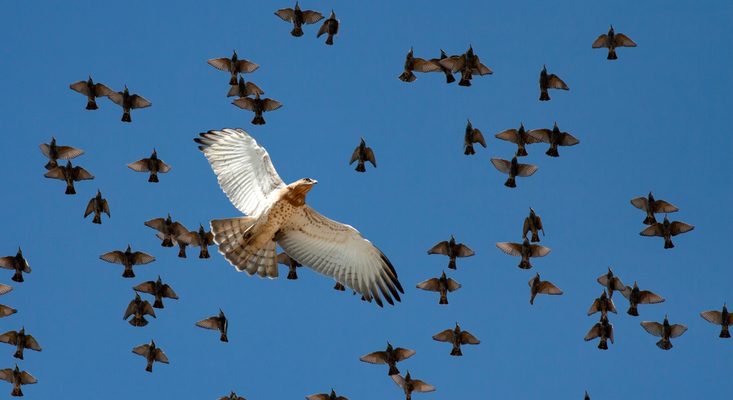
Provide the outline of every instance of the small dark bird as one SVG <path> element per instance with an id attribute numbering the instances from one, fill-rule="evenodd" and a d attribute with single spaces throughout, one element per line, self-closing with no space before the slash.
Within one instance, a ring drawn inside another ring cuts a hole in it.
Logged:
<path id="1" fill-rule="evenodd" d="M 234 51 L 231 59 L 224 57 L 207 60 L 207 63 L 220 70 L 231 73 L 229 85 L 237 85 L 237 75 L 239 74 L 250 73 L 259 68 L 259 65 L 243 59 L 239 61 L 236 51 Z"/>
<path id="2" fill-rule="evenodd" d="M 73 167 L 69 159 L 66 166 L 58 166 L 48 171 L 44 176 L 48 178 L 58 179 L 66 182 L 67 186 L 65 194 L 76 194 L 74 186 L 75 181 L 89 180 L 94 179 L 94 176 L 80 166 Z"/>
<path id="3" fill-rule="evenodd" d="M 113 92 L 108 95 L 109 99 L 123 108 L 123 115 L 120 121 L 127 122 L 131 122 L 130 110 L 149 107 L 153 104 L 141 96 L 136 94 L 130 95 L 126 84 L 123 92 Z"/>
<path id="4" fill-rule="evenodd" d="M 456 258 L 463 258 L 475 255 L 475 252 L 467 246 L 461 243 L 457 244 L 452 234 L 450 241 L 443 241 L 438 243 L 428 250 L 428 254 L 440 254 L 448 256 L 450 260 L 449 259 L 448 269 L 456 269 Z"/>
<path id="5" fill-rule="evenodd" d="M 127 320 L 128 317 L 134 314 L 133 318 L 129 320 L 130 325 L 137 327 L 143 327 L 147 325 L 148 321 L 144 317 L 145 314 L 150 315 L 154 318 L 156 318 L 155 312 L 150 304 L 148 300 L 142 301 L 138 293 L 136 293 L 136 297 L 129 304 L 123 317 L 123 320 Z"/>
<path id="6" fill-rule="evenodd" d="M 1 318 L 17 313 L 17 310 L 12 308 L 11 307 L 0 304 L 0 318 Z"/>
<path id="7" fill-rule="evenodd" d="M 554 74 L 548 74 L 544 65 L 540 75 L 539 82 L 539 86 L 541 90 L 541 95 L 539 99 L 541 101 L 549 101 L 550 97 L 547 91 L 549 89 L 558 89 L 569 90 L 569 87 L 558 77 Z"/>
<path id="8" fill-rule="evenodd" d="M 523 237 L 526 237 L 527 233 L 530 232 L 532 233 L 531 242 L 540 242 L 538 234 L 538 230 L 542 230 L 543 236 L 545 235 L 541 219 L 538 215 L 536 215 L 534 211 L 530 206 L 530 213 L 528 217 L 526 217 L 523 226 Z"/>
<path id="9" fill-rule="evenodd" d="M 599 283 L 607 288 L 608 292 L 608 298 L 611 299 L 612 297 L 613 291 L 623 291 L 626 287 L 618 277 L 614 277 L 614 275 L 612 271 L 609 266 L 608 273 L 601 276 L 597 280 Z"/>
<path id="10" fill-rule="evenodd" d="M 168 364 L 169 360 L 161 349 L 156 348 L 154 341 L 151 340 L 150 346 L 146 344 L 139 346 L 135 347 L 132 351 L 134 353 L 146 357 L 147 361 L 146 371 L 152 372 L 152 366 L 154 361 L 156 361 Z"/>
<path id="11" fill-rule="evenodd" d="M 611 24 L 608 34 L 602 34 L 592 43 L 592 48 L 609 48 L 607 59 L 610 60 L 614 60 L 618 58 L 615 49 L 618 47 L 635 47 L 638 45 L 624 34 L 615 34 Z"/>
<path id="12" fill-rule="evenodd" d="M 394 381 L 399 387 L 403 389 L 406 395 L 406 400 L 411 400 L 411 396 L 412 392 L 416 392 L 420 393 L 431 392 L 436 390 L 436 388 L 420 380 L 414 379 L 416 380 L 411 379 L 410 374 L 408 369 L 406 376 L 403 378 L 401 375 L 395 374 L 391 376 Z"/>
<path id="13" fill-rule="evenodd" d="M 140 292 L 147 293 L 155 296 L 155 300 L 152 308 L 157 308 L 162 309 L 164 306 L 162 300 L 163 297 L 174 299 L 180 298 L 176 294 L 170 287 L 168 284 L 163 284 L 159 274 L 157 281 L 148 281 L 140 284 L 133 287 L 133 290 Z"/>
<path id="14" fill-rule="evenodd" d="M 608 349 L 607 340 L 610 339 L 612 344 L 614 343 L 613 325 L 609 323 L 608 319 L 606 314 L 602 314 L 599 322 L 594 325 L 589 331 L 583 340 L 588 341 L 600 337 L 600 342 L 598 346 L 599 349 L 606 350 Z M 587 398 L 587 392 L 586 395 Z"/>
<path id="15" fill-rule="evenodd" d="M 671 236 L 676 236 L 680 234 L 688 232 L 694 229 L 694 226 L 678 221 L 669 222 L 667 215 L 666 214 L 662 223 L 656 222 L 640 232 L 640 235 L 650 237 L 655 236 L 664 238 L 665 242 L 664 249 L 674 248 L 674 245 L 671 240 Z"/>
<path id="16" fill-rule="evenodd" d="M 349 399 L 343 396 L 336 396 L 335 392 L 332 387 L 332 389 L 330 395 L 326 393 L 310 395 L 311 396 L 306 396 L 306 400 L 349 400 Z"/>
<path id="17" fill-rule="evenodd" d="M 15 270 L 15 274 L 11 279 L 16 282 L 23 282 L 24 280 L 22 273 L 30 273 L 31 269 L 28 264 L 27 260 L 23 257 L 22 252 L 20 246 L 16 255 L 17 256 L 8 256 L 0 258 L 0 267 L 6 269 Z"/>
<path id="18" fill-rule="evenodd" d="M 127 167 L 137 172 L 150 172 L 148 182 L 159 183 L 157 173 L 167 173 L 171 168 L 171 167 L 158 158 L 155 147 L 153 152 L 149 158 L 144 158 L 135 162 L 127 164 Z"/>
<path id="19" fill-rule="evenodd" d="M 101 224 L 101 214 L 102 212 L 106 213 L 110 218 L 111 216 L 108 203 L 106 199 L 103 199 L 100 190 L 98 189 L 97 195 L 89 201 L 84 214 L 85 219 L 89 214 L 94 213 L 94 216 L 92 222 L 97 224 Z"/>
<path id="20" fill-rule="evenodd" d="M 730 338 L 731 336 L 729 332 L 729 326 L 733 325 L 733 315 L 728 312 L 725 302 L 722 311 L 718 311 L 714 310 L 700 313 L 701 317 L 707 321 L 714 324 L 721 325 L 722 327 L 721 332 L 719 336 L 721 338 Z"/>
<path id="21" fill-rule="evenodd" d="M 521 164 L 517 162 L 517 155 L 515 154 L 511 161 L 497 158 L 492 158 L 490 160 L 497 170 L 510 176 L 504 185 L 511 188 L 516 188 L 515 178 L 518 176 L 521 177 L 528 177 L 532 175 L 537 171 L 538 167 L 530 164 Z"/>
<path id="22" fill-rule="evenodd" d="M 486 149 L 486 143 L 484 137 L 479 129 L 473 129 L 470 120 L 468 121 L 464 137 L 464 155 L 474 155 L 475 153 L 473 143 L 477 143 L 481 144 Z"/>
<path id="23" fill-rule="evenodd" d="M 550 253 L 552 250 L 543 246 L 535 244 L 530 244 L 529 240 L 525 236 L 523 243 L 504 242 L 495 244 L 500 250 L 507 254 L 522 258 L 518 267 L 521 269 L 531 269 L 532 267 L 529 258 L 532 257 L 543 257 Z"/>
<path id="24" fill-rule="evenodd" d="M 529 144 L 533 144 L 540 141 L 531 136 L 526 133 L 522 123 L 518 129 L 509 129 L 501 132 L 495 135 L 496 138 L 507 141 L 517 144 L 518 148 L 517 153 L 516 153 L 518 157 L 527 156 L 528 154 L 526 150 L 525 146 Z"/>
<path id="25" fill-rule="evenodd" d="M 375 168 L 377 167 L 375 157 L 373 152 L 371 148 L 366 146 L 365 142 L 363 138 L 361 138 L 360 146 L 357 146 L 352 155 L 350 160 L 349 165 L 353 164 L 354 161 L 358 161 L 357 167 L 355 169 L 356 171 L 361 172 L 365 172 L 365 162 L 368 161 L 372 163 Z"/>
<path id="26" fill-rule="evenodd" d="M 37 351 L 42 351 L 42 348 L 31 334 L 26 335 L 23 326 L 20 331 L 9 331 L 0 335 L 0 342 L 6 343 L 17 346 L 17 350 L 13 356 L 14 357 L 23 360 L 23 350 L 26 348 Z"/>
<path id="27" fill-rule="evenodd" d="M 529 280 L 529 285 L 531 289 L 531 295 L 530 304 L 533 305 L 533 300 L 537 294 L 561 295 L 564 293 L 553 284 L 548 281 L 540 281 L 540 274 L 536 272 L 536 276 Z"/>
<path id="28" fill-rule="evenodd" d="M 459 346 L 468 344 L 475 345 L 479 344 L 481 342 L 468 331 L 462 331 L 457 323 L 454 330 L 448 329 L 437 334 L 432 337 L 432 338 L 437 341 L 453 343 L 453 347 L 450 355 L 455 356 L 461 356 L 463 355 Z"/>
<path id="29" fill-rule="evenodd" d="M 23 396 L 21 389 L 21 385 L 34 384 L 38 382 L 31 374 L 25 371 L 21 372 L 16 364 L 14 369 L 4 369 L 0 370 L 0 378 L 10 383 L 14 383 L 14 388 L 11 392 L 11 396 L 15 396 L 19 397 Z"/>
<path id="30" fill-rule="evenodd" d="M 325 44 L 329 45 L 333 45 L 333 38 L 337 37 L 340 23 L 340 21 L 336 19 L 333 9 L 330 16 L 322 25 L 318 32 L 317 37 L 319 37 L 324 34 L 328 34 Z"/>
<path id="31" fill-rule="evenodd" d="M 125 268 L 121 277 L 130 278 L 135 277 L 132 267 L 135 265 L 141 265 L 150 263 L 156 260 L 154 257 L 148 254 L 141 252 L 132 252 L 129 244 L 125 252 L 119 251 L 114 251 L 106 253 L 100 256 L 100 259 L 112 263 L 123 265 Z"/>
<path id="32" fill-rule="evenodd" d="M 642 321 L 641 325 L 648 333 L 658 337 L 662 337 L 663 338 L 655 344 L 661 349 L 668 350 L 674 346 L 671 343 L 670 339 L 678 337 L 682 335 L 687 330 L 687 326 L 678 324 L 670 325 L 666 315 L 662 324 L 650 321 Z"/>
<path id="33" fill-rule="evenodd" d="M 440 71 L 444 72 L 446 76 L 446 82 L 449 84 L 453 82 L 455 82 L 455 78 L 452 73 L 452 69 L 445 67 L 441 64 L 440 65 L 440 60 L 442 60 L 448 58 L 448 57 L 445 52 L 441 49 L 441 54 L 440 58 L 437 58 L 429 60 L 430 61 L 436 64 L 440 67 Z"/>
<path id="34" fill-rule="evenodd" d="M 472 47 L 471 45 L 467 51 L 467 52 L 460 56 L 452 56 L 440 60 L 440 64 L 442 67 L 451 69 L 455 73 L 461 72 L 462 77 L 458 84 L 460 86 L 471 86 L 470 80 L 474 74 L 481 75 L 491 75 L 493 73 L 488 67 L 481 63 L 478 56 L 474 54 Z"/>
<path id="35" fill-rule="evenodd" d="M 289 8 L 281 9 L 275 12 L 276 15 L 285 21 L 293 23 L 295 25 L 290 35 L 297 37 L 303 36 L 303 31 L 301 27 L 304 24 L 314 24 L 325 17 L 320 13 L 312 10 L 301 11 L 297 1 L 294 9 Z"/>
<path id="36" fill-rule="evenodd" d="M 647 216 L 643 222 L 645 225 L 651 225 L 657 222 L 654 213 L 670 213 L 678 211 L 678 208 L 663 200 L 655 200 L 650 189 L 648 197 L 638 197 L 631 200 L 631 204 L 640 209 L 647 212 Z"/>
<path id="37" fill-rule="evenodd" d="M 413 57 L 413 49 L 411 48 L 407 54 L 404 66 L 404 72 L 397 78 L 404 82 L 413 82 L 418 79 L 413 73 L 413 71 L 425 73 L 430 72 L 440 72 L 441 68 L 439 65 L 431 61 L 420 58 Z"/>
<path id="38" fill-rule="evenodd" d="M 341 291 L 345 291 L 345 286 L 342 284 L 338 282 L 337 282 L 333 288 L 334 290 Z"/>
<path id="39" fill-rule="evenodd" d="M 449 304 L 447 298 L 447 292 L 451 292 L 461 288 L 461 284 L 460 284 L 451 278 L 447 278 L 444 270 L 440 278 L 432 278 L 418 284 L 415 286 L 418 288 L 429 291 L 438 292 L 440 293 L 440 297 L 439 304 Z"/>
<path id="40" fill-rule="evenodd" d="M 263 125 L 267 122 L 263 119 L 262 113 L 272 111 L 280 108 L 283 105 L 279 102 L 268 98 L 260 99 L 259 93 L 255 93 L 254 99 L 246 97 L 239 98 L 231 102 L 239 108 L 255 112 L 255 116 L 251 123 L 257 125 Z"/>
<path id="41" fill-rule="evenodd" d="M 396 363 L 405 360 L 417 353 L 413 350 L 406 349 L 399 347 L 393 349 L 392 345 L 388 341 L 388 345 L 386 351 L 378 351 L 371 353 L 359 358 L 361 361 L 373 364 L 389 364 L 389 370 L 388 375 L 395 375 L 400 373 L 396 366 Z"/>
<path id="42" fill-rule="evenodd" d="M 228 342 L 227 333 L 228 325 L 228 321 L 221 309 L 220 310 L 219 316 L 215 316 L 196 322 L 195 326 L 201 327 L 206 329 L 217 330 L 221 332 L 220 341 L 224 342 Z"/>
<path id="43" fill-rule="evenodd" d="M 179 250 L 178 257 L 181 258 L 187 258 L 186 253 L 186 247 L 188 246 L 186 243 L 177 241 L 178 237 L 173 237 L 172 240 L 179 246 Z M 162 240 L 164 236 L 161 232 L 155 235 L 160 238 Z M 189 232 L 186 228 L 186 233 L 190 233 Z"/>
<path id="44" fill-rule="evenodd" d="M 297 267 L 302 267 L 302 264 L 299 263 L 284 252 L 282 252 L 277 255 L 277 260 L 278 264 L 280 264 L 288 266 L 289 270 L 287 277 L 287 279 L 292 280 L 297 280 L 298 278 L 296 270 Z"/>
<path id="45" fill-rule="evenodd" d="M 606 290 L 604 290 L 601 296 L 595 299 L 591 307 L 588 312 L 588 316 L 600 311 L 602 316 L 607 316 L 607 312 L 609 311 L 616 314 L 617 311 L 613 302 L 607 295 Z"/>
<path id="46" fill-rule="evenodd" d="M 166 247 L 174 247 L 173 239 L 188 232 L 188 231 L 183 225 L 178 222 L 173 222 L 169 213 L 166 219 L 160 218 L 156 218 L 145 221 L 145 225 L 157 230 L 163 234 L 161 246 Z"/>
<path id="47" fill-rule="evenodd" d="M 115 92 L 108 87 L 100 83 L 94 84 L 94 83 L 90 75 L 88 81 L 81 81 L 71 84 L 70 88 L 88 97 L 88 103 L 86 107 L 87 110 L 94 110 L 98 109 L 96 102 L 96 98 L 101 97 L 106 97 Z"/>
<path id="48" fill-rule="evenodd" d="M 8 285 L 2 284 L 0 282 L 0 295 L 3 295 L 8 293 L 12 291 L 13 289 L 13 287 Z"/>
<path id="49" fill-rule="evenodd" d="M 68 146 L 57 146 L 56 143 L 55 137 L 52 136 L 52 140 L 50 144 L 42 143 L 39 146 L 45 156 L 51 160 L 44 166 L 48 171 L 58 167 L 57 159 L 67 160 L 72 159 L 84 154 L 84 151 Z"/>
<path id="50" fill-rule="evenodd" d="M 527 134 L 540 142 L 550 143 L 550 147 L 545 154 L 554 157 L 560 157 L 556 147 L 560 146 L 572 146 L 578 144 L 580 141 L 565 131 L 561 133 L 555 121 L 553 130 L 545 129 L 528 130 Z"/>
<path id="51" fill-rule="evenodd" d="M 201 248 L 199 256 L 200 259 L 206 259 L 211 258 L 207 247 L 215 245 L 213 232 L 206 232 L 201 223 L 198 232 L 192 231 L 181 235 L 176 238 L 176 240 L 179 244 L 182 243 L 195 247 L 199 247 Z"/>
<path id="52" fill-rule="evenodd" d="M 227 97 L 237 96 L 241 98 L 242 97 L 247 97 L 256 94 L 265 94 L 265 92 L 252 82 L 245 82 L 243 77 L 240 75 L 239 79 L 238 84 L 232 85 L 228 92 Z"/>
<path id="53" fill-rule="evenodd" d="M 219 400 L 247 400 L 244 398 L 236 395 L 236 393 L 232 390 L 230 396 L 225 396 L 218 399 Z"/>
<path id="54" fill-rule="evenodd" d="M 627 285 L 621 292 L 629 301 L 630 307 L 626 314 L 634 316 L 639 316 L 637 308 L 637 305 L 642 304 L 654 304 L 662 302 L 666 300 L 652 292 L 646 290 L 640 291 L 636 282 L 635 281 L 633 288 Z"/>

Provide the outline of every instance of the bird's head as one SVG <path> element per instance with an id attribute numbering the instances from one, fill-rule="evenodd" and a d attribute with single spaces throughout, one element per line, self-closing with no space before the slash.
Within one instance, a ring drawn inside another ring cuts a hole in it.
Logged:
<path id="1" fill-rule="evenodd" d="M 286 191 L 283 198 L 291 204 L 297 207 L 305 204 L 305 197 L 317 182 L 318 181 L 308 178 L 304 178 L 290 184 L 286 187 Z"/>
<path id="2" fill-rule="evenodd" d="M 445 52 L 444 53 L 443 49 L 440 49 L 441 53 L 441 55 L 440 59 L 444 59 L 448 57 L 447 56 Z"/>
<path id="3" fill-rule="evenodd" d="M 125 85 L 124 93 L 126 96 L 129 95 L 129 90 L 127 86 Z"/>
<path id="4" fill-rule="evenodd" d="M 150 158 L 152 159 L 156 159 L 157 157 L 157 152 L 155 148 L 154 147 L 153 153 L 152 153 Z"/>
<path id="5" fill-rule="evenodd" d="M 332 10 L 329 18 L 331 19 L 335 19 L 335 14 L 333 10 Z"/>
<path id="6" fill-rule="evenodd" d="M 442 279 L 446 279 L 446 275 L 444 271 L 442 271 L 441 278 Z"/>
<path id="7" fill-rule="evenodd" d="M 20 246 L 18 249 L 18 251 L 16 257 L 22 257 L 22 251 Z"/>
<path id="8" fill-rule="evenodd" d="M 219 318 L 223 318 L 221 319 L 225 318 L 225 316 L 222 310 L 220 308 Z"/>
<path id="9" fill-rule="evenodd" d="M 388 342 L 387 351 L 388 352 L 392 352 L 393 350 L 393 348 L 390 342 Z"/>
<path id="10" fill-rule="evenodd" d="M 413 55 L 413 48 L 411 47 L 407 54 L 407 57 L 412 57 Z"/>
<path id="11" fill-rule="evenodd" d="M 92 79 L 90 75 L 88 79 L 88 84 L 91 85 L 93 85 L 94 84 Z"/>
<path id="12" fill-rule="evenodd" d="M 523 123 L 520 122 L 520 125 L 519 132 L 524 132 L 525 130 L 523 126 Z"/>
<path id="13" fill-rule="evenodd" d="M 157 282 L 158 284 L 162 284 L 162 280 L 160 276 L 161 275 L 158 275 Z"/>
<path id="14" fill-rule="evenodd" d="M 297 1 L 296 0 L 296 4 L 294 9 L 298 11 L 299 11 L 301 10 Z"/>

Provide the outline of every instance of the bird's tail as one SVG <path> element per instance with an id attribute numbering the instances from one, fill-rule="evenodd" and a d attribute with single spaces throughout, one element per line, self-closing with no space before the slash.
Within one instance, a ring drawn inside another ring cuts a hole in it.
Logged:
<path id="1" fill-rule="evenodd" d="M 675 247 L 673 243 L 672 242 L 671 238 L 665 238 L 665 243 L 664 248 L 666 249 L 673 248 Z"/>
<path id="2" fill-rule="evenodd" d="M 719 336 L 721 338 L 730 338 L 731 336 L 729 332 L 729 329 L 727 325 L 723 325 L 722 328 L 721 332 Z"/>
<path id="3" fill-rule="evenodd" d="M 603 337 L 602 337 L 598 346 L 598 348 L 604 350 L 608 350 L 607 342 L 607 338 Z"/>
<path id="4" fill-rule="evenodd" d="M 345 289 L 344 285 L 339 282 L 337 282 L 334 287 L 333 289 L 339 291 L 345 291 Z"/>
<path id="5" fill-rule="evenodd" d="M 447 295 L 445 294 L 441 294 L 439 302 L 439 304 L 445 304 L 445 305 L 449 304 L 447 299 Z"/>
<path id="6" fill-rule="evenodd" d="M 655 216 L 652 214 L 651 214 L 647 216 L 647 218 L 642 222 L 647 225 L 651 225 L 657 222 Z"/>
<path id="7" fill-rule="evenodd" d="M 505 183 L 504 185 L 511 188 L 516 188 L 515 178 L 514 177 L 510 177 Z"/>
<path id="8" fill-rule="evenodd" d="M 450 258 L 448 266 L 448 269 L 451 269 L 456 270 L 456 262 L 455 258 Z"/>
<path id="9" fill-rule="evenodd" d="M 472 144 L 467 144 L 464 153 L 464 155 L 474 155 L 475 153 L 475 151 Z"/>
<path id="10" fill-rule="evenodd" d="M 67 187 L 65 193 L 66 194 L 72 194 L 70 195 L 76 194 L 75 187 L 74 189 L 73 183 L 67 183 Z"/>
<path id="11" fill-rule="evenodd" d="M 221 333 L 220 341 L 224 342 L 228 342 L 228 339 L 226 333 L 221 332 L 223 333 Z"/>
<path id="12" fill-rule="evenodd" d="M 121 120 L 123 122 L 131 122 L 131 117 L 129 112 L 124 112 L 122 117 Z"/>
<path id="13" fill-rule="evenodd" d="M 13 356 L 14 357 L 19 359 L 21 360 L 25 359 L 23 357 L 23 353 L 22 349 L 18 349 Z"/>
<path id="14" fill-rule="evenodd" d="M 210 255 L 207 247 L 203 246 L 201 246 L 201 248 L 199 256 L 200 259 L 206 259 L 210 258 Z"/>
<path id="15" fill-rule="evenodd" d="M 263 115 L 255 115 L 254 119 L 250 122 L 253 124 L 258 125 L 262 125 L 266 124 L 266 122 L 262 116 Z"/>
<path id="16" fill-rule="evenodd" d="M 159 181 L 157 176 L 157 172 L 153 171 L 151 171 L 148 182 L 158 183 Z"/>
<path id="17" fill-rule="evenodd" d="M 57 161 L 55 159 L 51 159 L 45 166 L 46 169 L 49 170 L 50 170 L 57 167 L 58 165 Z"/>
<path id="18" fill-rule="evenodd" d="M 639 316 L 637 308 L 637 305 L 631 305 L 628 311 L 627 310 L 627 314 L 634 316 Z"/>
<path id="19" fill-rule="evenodd" d="M 471 83 L 469 79 L 468 79 L 464 76 L 462 76 L 458 84 L 459 86 L 470 87 L 471 85 Z"/>
<path id="20" fill-rule="evenodd" d="M 540 240 L 537 232 L 535 231 L 532 232 L 531 242 L 540 242 Z"/>
<path id="21" fill-rule="evenodd" d="M 239 271 L 245 271 L 251 276 L 256 272 L 262 278 L 267 277 L 273 279 L 278 277 L 276 254 L 277 246 L 275 241 L 269 239 L 260 249 L 253 249 L 250 244 L 258 232 L 252 232 L 256 219 L 252 217 L 240 217 L 238 218 L 212 220 L 211 225 L 215 240 L 219 247 L 219 252 L 225 254 L 225 258 Z"/>
<path id="22" fill-rule="evenodd" d="M 298 278 L 296 271 L 291 269 L 288 274 L 287 277 L 288 280 L 297 280 Z"/>
<path id="23" fill-rule="evenodd" d="M 543 90 L 541 93 L 539 100 L 542 101 L 549 101 L 550 99 L 550 97 L 546 90 Z"/>
<path id="24" fill-rule="evenodd" d="M 148 360 L 148 363 L 145 370 L 152 373 L 152 368 L 153 360 L 151 359 L 152 360 Z"/>
<path id="25" fill-rule="evenodd" d="M 611 48 L 609 48 L 609 52 L 607 58 L 609 60 L 614 60 L 618 59 L 615 49 Z"/>
<path id="26" fill-rule="evenodd" d="M 143 327 L 147 325 L 148 321 L 143 317 L 134 316 L 129 322 L 132 326 L 139 327 Z"/>
<path id="27" fill-rule="evenodd" d="M 532 266 L 529 260 L 528 259 L 526 260 L 522 260 L 518 266 L 521 269 L 532 269 Z"/>
<path id="28" fill-rule="evenodd" d="M 365 163 L 361 160 L 360 159 L 355 170 L 359 172 L 364 172 L 366 171 L 365 167 Z"/>
<path id="29" fill-rule="evenodd" d="M 398 372 L 400 372 L 396 366 L 396 365 L 393 364 L 392 366 L 391 364 L 389 370 L 388 375 L 395 375 L 400 373 Z"/>
<path id="30" fill-rule="evenodd" d="M 24 280 L 23 276 L 22 275 L 22 271 L 16 271 L 14 275 L 11 279 L 16 282 L 23 282 Z"/>
<path id="31" fill-rule="evenodd" d="M 299 37 L 303 36 L 304 33 L 301 27 L 301 24 L 297 23 L 296 23 L 291 33 L 292 36 Z"/>
<path id="32" fill-rule="evenodd" d="M 187 258 L 186 253 L 186 247 L 184 246 L 179 246 L 179 250 L 178 257 L 181 258 Z"/>
<path id="33" fill-rule="evenodd" d="M 455 346 L 455 344 L 450 354 L 452 356 L 461 356 L 463 355 L 461 350 L 460 347 L 461 346 Z"/>
<path id="34" fill-rule="evenodd" d="M 450 71 L 446 70 L 445 72 L 446 76 L 446 83 L 451 84 L 449 83 L 455 82 L 456 79 L 455 78 Z"/>
<path id="35" fill-rule="evenodd" d="M 234 86 L 238 85 L 237 78 L 237 77 L 236 73 L 233 73 L 230 79 L 229 85 Z"/>
<path id="36" fill-rule="evenodd" d="M 667 350 L 671 349 L 673 346 L 670 341 L 669 339 L 664 339 L 664 338 L 655 344 L 661 349 L 666 350 Z"/>
<path id="37" fill-rule="evenodd" d="M 529 300 L 531 306 L 532 304 L 533 306 L 533 301 L 536 295 L 532 295 L 530 301 Z"/>
<path id="38" fill-rule="evenodd" d="M 157 308 L 161 309 L 165 307 L 164 306 L 161 298 L 157 298 L 157 296 L 154 302 L 153 307 L 153 308 Z"/>
<path id="39" fill-rule="evenodd" d="M 325 44 L 329 45 L 333 45 L 333 36 L 331 35 L 330 34 L 326 40 Z"/>
<path id="40" fill-rule="evenodd" d="M 518 146 L 517 156 L 519 157 L 528 156 L 528 154 L 524 145 L 524 144 Z"/>
<path id="41" fill-rule="evenodd" d="M 96 224 L 101 224 L 101 214 L 95 213 L 94 217 L 93 218 L 92 222 Z"/>
<path id="42" fill-rule="evenodd" d="M 98 107 L 95 100 L 94 99 L 90 99 L 92 100 L 89 100 L 87 106 L 86 105 L 86 110 L 94 110 L 98 109 Z"/>
<path id="43" fill-rule="evenodd" d="M 418 79 L 417 78 L 413 73 L 413 72 L 409 70 L 406 70 L 397 78 L 404 82 L 413 82 Z"/>
<path id="44" fill-rule="evenodd" d="M 21 388 L 19 383 L 17 383 L 15 387 L 14 385 L 14 388 L 11 393 L 11 396 L 22 397 L 23 395 Z"/>
<path id="45" fill-rule="evenodd" d="M 125 267 L 125 269 L 123 272 L 122 277 L 127 278 L 134 278 L 135 276 L 135 275 L 131 266 L 129 267 Z"/>
<path id="46" fill-rule="evenodd" d="M 559 154 L 556 146 L 551 146 L 545 154 L 546 154 L 552 157 L 559 157 Z"/>

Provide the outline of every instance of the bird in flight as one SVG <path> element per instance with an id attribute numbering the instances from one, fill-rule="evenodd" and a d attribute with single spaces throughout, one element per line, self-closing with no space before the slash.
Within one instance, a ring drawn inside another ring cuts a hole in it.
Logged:
<path id="1" fill-rule="evenodd" d="M 618 59 L 615 49 L 618 47 L 637 47 L 636 43 L 625 35 L 620 33 L 616 34 L 614 30 L 611 24 L 608 34 L 601 34 L 593 43 L 591 48 L 609 48 L 607 59 L 612 60 Z"/>

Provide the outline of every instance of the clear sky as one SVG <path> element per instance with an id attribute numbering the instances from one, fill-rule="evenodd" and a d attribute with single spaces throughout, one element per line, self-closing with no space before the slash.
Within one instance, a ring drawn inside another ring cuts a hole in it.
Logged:
<path id="1" fill-rule="evenodd" d="M 28 398 L 219 398 L 233 391 L 249 400 L 299 398 L 333 389 L 351 399 L 401 399 L 404 395 L 387 374 L 388 367 L 362 363 L 357 358 L 392 343 L 418 352 L 397 366 L 438 389 L 417 399 L 581 399 L 587 389 L 592 399 L 641 398 L 724 398 L 729 395 L 733 339 L 718 339 L 720 329 L 698 315 L 733 301 L 729 207 L 733 199 L 731 61 L 733 8 L 729 1 L 509 2 L 343 2 L 311 0 L 300 5 L 341 19 L 341 30 L 332 47 L 316 36 L 320 24 L 304 26 L 305 36 L 296 39 L 275 11 L 295 4 L 251 1 L 10 2 L 3 7 L 0 75 L 5 95 L 0 98 L 6 150 L 2 159 L 0 256 L 14 255 L 20 245 L 32 269 L 24 283 L 11 282 L 12 271 L 0 270 L 0 282 L 16 287 L 0 301 L 19 312 L 0 320 L 1 331 L 25 329 L 43 346 L 43 352 L 26 351 L 23 362 L 13 358 L 14 347 L 0 343 L 0 369 L 18 365 L 35 376 L 40 383 L 22 388 Z M 246 129 L 267 151 L 286 184 L 307 176 L 320 182 L 307 197 L 308 204 L 327 217 L 352 225 L 389 257 L 405 290 L 401 303 L 381 308 L 332 289 L 334 281 L 302 267 L 298 280 L 264 279 L 237 272 L 213 247 L 211 260 L 198 260 L 198 249 L 188 249 L 188 259 L 177 259 L 177 249 L 164 248 L 144 220 L 170 215 L 192 230 L 212 219 L 241 216 L 218 186 L 214 172 L 192 139 L 202 132 L 229 127 Z M 609 314 L 616 338 L 605 352 L 582 340 L 600 316 L 585 314 L 603 288 L 595 280 L 610 267 L 628 285 L 637 284 L 666 298 L 665 303 L 639 306 L 640 317 L 627 316 L 628 302 L 617 292 L 613 297 L 620 314 Z M 554 123 L 580 140 L 577 146 L 559 148 L 560 158 L 546 157 L 547 144 L 532 144 L 522 162 L 538 165 L 538 172 L 509 189 L 489 158 L 510 159 L 517 147 L 492 136 L 509 128 L 552 128 Z M 231 56 L 232 50 L 261 67 L 246 76 L 284 107 L 265 114 L 266 126 L 251 125 L 254 114 L 231 105 L 227 74 L 208 65 L 206 59 Z M 398 81 L 408 49 L 424 59 L 464 53 L 469 45 L 494 74 L 474 77 L 471 88 L 447 85 L 442 74 L 420 74 L 413 84 Z M 639 237 L 645 215 L 629 202 L 651 191 L 680 209 L 668 217 L 694 225 L 696 230 L 674 238 L 675 249 L 663 250 L 663 239 Z M 76 183 L 77 195 L 65 195 L 63 182 L 44 178 L 46 159 L 38 148 L 54 135 L 59 143 L 86 151 L 72 163 L 86 168 L 96 179 Z M 145 328 L 132 327 L 121 318 L 134 293 L 131 287 L 160 275 L 177 293 Z M 85 111 L 86 99 L 68 86 L 89 76 L 115 90 L 129 89 L 154 103 L 151 108 L 132 110 L 132 123 L 121 123 L 122 109 L 107 99 L 98 99 L 99 111 Z M 521 228 L 531 206 L 542 218 L 546 234 L 540 244 L 553 249 L 528 272 L 517 268 L 520 259 L 501 253 L 495 242 L 521 242 Z M 156 262 L 134 268 L 137 278 L 121 278 L 122 267 L 99 260 L 101 254 L 127 247 L 154 255 Z M 663 352 L 638 323 L 645 320 L 661 322 L 665 315 L 690 329 Z M 462 357 L 449 357 L 450 345 L 430 338 L 457 323 L 481 340 L 479 346 L 465 346 Z M 426 251 L 452 234 L 477 254 L 458 261 L 458 271 L 446 270 L 448 259 Z M 464 286 L 449 295 L 449 306 L 438 305 L 438 294 L 415 289 L 415 285 L 444 271 Z M 150 155 L 153 149 L 173 168 L 155 184 L 125 165 Z M 639 45 L 618 50 L 618 61 L 606 60 L 607 51 L 590 45 L 612 25 Z M 378 167 L 359 174 L 347 163 L 361 136 L 374 151 Z M 543 64 L 570 87 L 569 91 L 550 90 L 551 102 L 540 102 L 537 82 Z M 195 327 L 194 322 L 217 314 L 220 307 L 230 319 L 229 343 L 220 343 L 218 333 Z M 81 215 L 99 187 L 113 213 L 97 226 Z M 154 339 L 171 364 L 156 363 L 152 374 L 145 372 L 145 360 L 130 351 Z M 539 295 L 530 307 L 528 280 L 538 272 L 565 292 L 562 296 Z M 488 147 L 465 157 L 462 144 L 467 118 L 485 135 Z M 13 388 L 0 381 L 0 396 Z"/>

